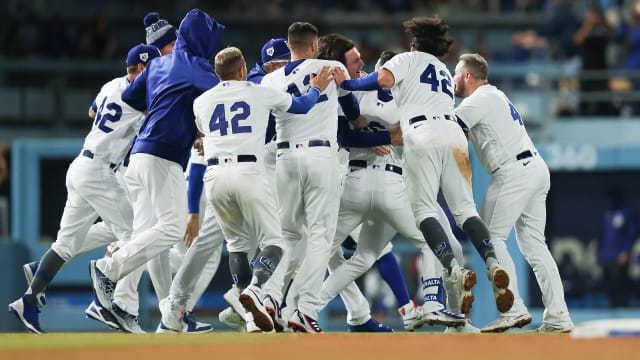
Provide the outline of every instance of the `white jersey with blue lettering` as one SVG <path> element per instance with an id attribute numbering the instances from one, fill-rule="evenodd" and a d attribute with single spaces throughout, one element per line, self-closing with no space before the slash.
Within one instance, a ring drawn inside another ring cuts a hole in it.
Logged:
<path id="1" fill-rule="evenodd" d="M 338 87 L 332 82 L 321 94 L 316 105 L 306 114 L 293 114 L 283 111 L 275 112 L 276 118 L 276 130 L 278 142 L 286 141 L 316 139 L 329 140 L 332 146 L 336 146 L 337 141 L 338 107 L 337 98 L 348 94 L 348 92 Z M 301 59 L 289 63 L 285 66 L 265 76 L 262 81 L 262 85 L 290 92 L 295 95 L 305 94 L 310 86 L 310 73 L 316 73 L 324 66 L 329 66 L 333 68 L 341 68 L 347 74 L 346 68 L 340 62 L 316 59 Z"/>
<path id="2" fill-rule="evenodd" d="M 444 63 L 434 56 L 424 52 L 414 51 L 398 54 L 384 64 L 383 68 L 388 70 L 394 75 L 395 83 L 392 89 L 393 95 L 401 115 L 401 126 L 404 133 L 413 130 L 409 126 L 409 120 L 417 116 L 425 115 L 430 119 L 436 116 L 452 115 L 454 105 L 452 76 Z"/>
<path id="3" fill-rule="evenodd" d="M 132 108 L 121 99 L 121 93 L 130 85 L 126 75 L 114 79 L 104 84 L 94 101 L 96 114 L 92 128 L 84 142 L 83 148 L 90 151 L 97 157 L 114 164 L 119 164 L 127 153 L 131 145 L 131 141 L 138 131 L 144 118 L 144 114 Z"/>
<path id="4" fill-rule="evenodd" d="M 516 155 L 527 150 L 535 152 L 535 147 L 527 133 L 521 117 L 516 109 L 503 92 L 492 85 L 486 84 L 477 88 L 472 95 L 464 99 L 455 109 L 455 113 L 469 129 L 469 140 L 473 144 L 480 161 L 487 172 L 491 173 L 502 165 L 516 160 Z"/>
<path id="5" fill-rule="evenodd" d="M 270 110 L 286 112 L 292 104 L 292 96 L 285 92 L 246 81 L 223 81 L 211 89 L 205 92 L 194 101 L 194 112 L 198 129 L 205 135 L 203 142 L 206 160 L 215 156 L 238 155 L 255 155 L 261 163 L 265 149 L 264 143 Z"/>

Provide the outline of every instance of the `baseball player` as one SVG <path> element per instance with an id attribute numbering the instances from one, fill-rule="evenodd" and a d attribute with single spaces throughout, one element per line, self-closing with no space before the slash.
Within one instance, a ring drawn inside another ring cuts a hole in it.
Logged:
<path id="1" fill-rule="evenodd" d="M 538 328 L 538 332 L 569 332 L 574 328 L 564 298 L 564 292 L 557 266 L 545 242 L 544 232 L 546 217 L 546 199 L 550 186 L 550 176 L 548 168 L 527 133 L 521 115 L 505 94 L 488 82 L 488 65 L 485 59 L 477 54 L 464 54 L 459 57 L 454 76 L 455 95 L 464 99 L 455 110 L 455 114 L 466 130 L 482 165 L 492 178 L 480 211 L 481 216 L 488 225 L 497 258 L 509 275 L 510 281 L 509 288 L 515 296 L 513 308 L 501 314 L 497 320 L 483 328 L 481 332 L 501 332 L 513 327 L 521 327 L 530 323 L 532 319 L 518 292 L 515 266 L 508 252 L 505 242 L 514 226 L 518 245 L 533 270 L 541 290 L 544 306 L 543 325 Z"/>
<path id="2" fill-rule="evenodd" d="M 155 46 L 159 49 L 162 56 L 166 55 L 172 52 L 177 40 L 178 34 L 177 30 L 165 19 L 160 19 L 159 13 L 155 12 L 150 12 L 145 16 L 143 21 L 145 26 L 146 38 L 146 44 Z"/>
<path id="3" fill-rule="evenodd" d="M 282 258 L 282 233 L 276 213 L 276 207 L 270 185 L 265 175 L 261 160 L 264 149 L 262 142 L 265 136 L 269 110 L 303 114 L 309 111 L 331 81 L 329 67 L 322 68 L 316 78 L 312 73 L 309 81 L 311 88 L 305 96 L 294 98 L 284 91 L 258 86 L 246 81 L 246 64 L 239 49 L 231 47 L 223 50 L 215 56 L 215 70 L 222 81 L 219 85 L 201 95 L 194 103 L 197 127 L 204 133 L 204 148 L 209 167 L 205 177 L 207 197 L 211 201 L 226 236 L 231 265 L 245 263 L 245 269 L 230 270 L 239 279 L 249 270 L 247 254 L 251 247 L 245 242 L 247 227 L 251 229 L 260 246 L 261 250 L 252 263 L 253 272 L 250 284 L 243 289 L 240 281 L 235 282 L 242 291 L 239 300 L 246 310 L 247 328 L 249 332 L 251 319 L 259 329 L 266 332 L 274 330 L 272 320 L 262 303 L 261 286 L 268 280 Z"/>
<path id="4" fill-rule="evenodd" d="M 114 236 L 122 242 L 130 238 L 132 210 L 128 201 L 120 201 L 128 196 L 125 191 L 119 184 L 114 173 L 127 152 L 132 138 L 137 132 L 142 122 L 143 114 L 128 105 L 121 100 L 122 93 L 152 59 L 160 56 L 158 49 L 147 45 L 137 45 L 129 51 L 127 58 L 127 75 L 113 80 L 104 85 L 96 98 L 94 107 L 95 119 L 91 130 L 85 139 L 82 150 L 69 167 L 66 178 L 66 183 L 68 195 L 56 240 L 41 259 L 37 268 L 33 273 L 31 284 L 23 296 L 9 305 L 9 310 L 21 321 L 28 331 L 36 333 L 44 333 L 39 324 L 39 311 L 44 306 L 43 295 L 47 286 L 66 262 L 85 252 L 109 243 L 109 240 L 101 243 L 95 239 L 110 239 Z M 93 225 L 99 216 L 104 221 L 100 224 Z"/>
<path id="5" fill-rule="evenodd" d="M 194 8 L 186 14 L 178 30 L 178 38 L 172 53 L 157 59 L 122 93 L 122 99 L 136 109 L 148 111 L 131 153 L 130 163 L 125 177 L 134 207 L 134 231 L 136 235 L 109 258 L 104 258 L 90 263 L 90 270 L 96 303 L 103 307 L 110 307 L 113 289 L 117 281 L 138 267 L 167 249 L 185 236 L 187 209 L 186 189 L 183 173 L 197 132 L 191 108 L 194 98 L 219 82 L 207 60 L 215 52 L 224 28 L 207 14 Z M 147 211 L 153 211 L 157 222 L 136 225 L 136 218 L 145 217 Z"/>
<path id="6" fill-rule="evenodd" d="M 359 114 L 357 103 L 351 94 L 331 84 L 321 96 L 316 106 L 306 115 L 298 115 L 283 113 L 276 114 L 277 151 L 276 168 L 276 183 L 280 215 L 285 243 L 291 257 L 283 259 L 287 275 L 292 274 L 298 262 L 293 256 L 305 246 L 297 247 L 302 239 L 301 227 L 306 226 L 307 232 L 305 256 L 291 285 L 291 295 L 287 300 L 287 306 L 294 311 L 288 323 L 295 330 L 309 332 L 321 332 L 313 304 L 317 302 L 323 279 L 328 264 L 331 245 L 336 228 L 340 189 L 337 159 L 337 114 L 339 101 L 348 119 L 356 119 Z M 266 75 L 261 84 L 297 94 L 304 93 L 309 87 L 309 73 L 317 72 L 324 66 L 345 68 L 340 62 L 315 59 L 318 47 L 318 30 L 311 23 L 295 22 L 288 28 L 288 44 L 291 51 L 291 61 L 282 68 Z"/>
<path id="7" fill-rule="evenodd" d="M 349 90 L 375 90 L 381 88 L 393 88 L 394 97 L 400 110 L 405 152 L 404 171 L 408 192 L 418 226 L 433 251 L 445 268 L 445 286 L 448 296 L 455 298 L 456 312 L 469 313 L 473 300 L 471 289 L 476 283 L 475 272 L 461 268 L 452 251 L 442 226 L 437 219 L 438 213 L 437 195 L 440 187 L 457 223 L 468 236 L 487 265 L 489 278 L 492 284 L 498 309 L 502 312 L 508 311 L 513 303 L 513 293 L 508 289 L 509 277 L 497 260 L 488 229 L 477 213 L 473 199 L 471 185 L 471 172 L 466 137 L 453 118 L 453 86 L 448 68 L 437 58 L 448 52 L 452 40 L 447 37 L 447 26 L 441 18 L 418 17 L 404 22 L 405 31 L 410 37 L 411 51 L 399 54 L 384 65 L 382 69 L 362 78 L 343 81 L 338 71 L 333 72 L 342 88 Z"/>
<path id="8" fill-rule="evenodd" d="M 377 261 L 384 261 L 387 256 L 392 256 L 390 241 L 398 231 L 420 248 L 430 252 L 422 235 L 415 225 L 402 178 L 402 146 L 390 146 L 390 151 L 382 156 L 368 149 L 351 147 L 349 154 L 349 172 L 345 178 L 337 229 L 333 245 L 333 256 L 341 259 L 340 266 L 334 268 L 324 284 L 320 299 L 319 310 L 338 294 L 337 293 L 364 273 Z M 465 317 L 447 311 L 442 307 L 425 313 L 411 300 L 397 263 L 393 262 L 399 275 L 390 286 L 397 295 L 400 313 L 406 330 L 413 331 L 424 323 L 450 325 L 462 325 Z M 367 91 L 354 93 L 359 101 L 361 112 L 368 120 L 370 131 L 388 131 L 398 124 L 399 118 L 398 110 L 388 92 Z M 349 39 L 339 34 L 331 34 L 320 38 L 320 58 L 336 58 L 343 61 L 351 78 L 358 78 L 363 65 L 354 43 Z M 353 256 L 345 262 L 341 255 L 340 245 L 346 237 L 358 224 L 362 224 L 358 245 Z M 443 213 L 441 217 L 446 223 L 446 217 Z M 381 268 L 390 269 L 387 264 Z"/>

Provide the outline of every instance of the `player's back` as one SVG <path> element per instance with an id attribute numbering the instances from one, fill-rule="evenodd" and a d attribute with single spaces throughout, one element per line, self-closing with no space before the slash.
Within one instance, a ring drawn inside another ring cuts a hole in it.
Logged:
<path id="1" fill-rule="evenodd" d="M 340 89 L 332 82 L 321 94 L 316 105 L 306 114 L 292 114 L 284 112 L 275 112 L 276 118 L 276 131 L 278 141 L 317 139 L 329 140 L 334 145 L 337 140 L 338 116 L 338 97 L 346 95 L 345 91 Z M 342 64 L 336 61 L 316 59 L 301 59 L 288 63 L 283 67 L 265 76 L 262 81 L 262 85 L 286 91 L 296 96 L 306 93 L 310 86 L 310 73 L 316 73 L 324 66 L 329 66 L 333 68 L 339 67 L 347 71 Z"/>
<path id="2" fill-rule="evenodd" d="M 464 99 L 456 109 L 456 113 L 469 128 L 469 140 L 473 144 L 480 160 L 486 170 L 490 172 L 502 164 L 513 160 L 515 155 L 527 150 L 534 151 L 535 147 L 527 133 L 522 118 L 517 110 L 504 93 L 493 85 L 486 84 L 477 88 L 472 95 Z"/>
<path id="3" fill-rule="evenodd" d="M 382 67 L 391 71 L 395 78 L 395 84 L 392 90 L 394 98 L 402 116 L 401 123 L 403 131 L 407 130 L 409 120 L 417 116 L 442 116 L 452 114 L 454 103 L 452 77 L 445 64 L 433 55 L 417 51 L 400 53 L 391 59 Z"/>
<path id="4" fill-rule="evenodd" d="M 94 101 L 92 107 L 96 114 L 92 127 L 84 142 L 83 148 L 90 151 L 96 155 L 102 157 L 109 162 L 115 164 L 120 163 L 129 149 L 132 140 L 138 131 L 142 122 L 144 114 L 132 108 L 121 99 L 121 95 L 124 90 L 129 84 L 126 76 L 122 76 L 114 79 L 104 84 Z"/>
<path id="5" fill-rule="evenodd" d="M 224 81 L 204 93 L 194 101 L 194 111 L 198 128 L 205 134 L 204 142 L 205 158 L 224 155 L 255 155 L 261 160 L 264 152 L 264 142 L 270 110 L 276 108 L 286 111 L 291 104 L 291 96 L 283 91 L 265 87 L 246 81 Z"/>

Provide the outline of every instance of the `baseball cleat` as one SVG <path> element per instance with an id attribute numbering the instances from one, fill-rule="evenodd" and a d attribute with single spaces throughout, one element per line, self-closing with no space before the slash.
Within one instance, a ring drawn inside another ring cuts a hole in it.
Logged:
<path id="1" fill-rule="evenodd" d="M 228 291 L 223 294 L 223 297 L 226 303 L 244 320 L 245 309 L 242 305 L 239 300 L 240 292 L 237 286 L 233 285 Z"/>
<path id="2" fill-rule="evenodd" d="M 217 315 L 220 322 L 235 330 L 239 332 L 247 332 L 245 321 L 230 307 L 227 307 Z"/>
<path id="3" fill-rule="evenodd" d="M 456 265 L 452 268 L 451 272 L 452 273 L 445 277 L 444 282 L 447 296 L 451 297 L 451 301 L 455 310 L 465 315 L 469 313 L 472 307 L 474 297 L 471 290 L 477 281 L 476 274 L 472 271 Z"/>
<path id="4" fill-rule="evenodd" d="M 185 311 L 183 318 L 183 322 L 185 325 L 183 328 L 183 332 L 186 333 L 195 334 L 211 332 L 213 331 L 213 325 L 197 321 L 193 315 L 193 312 Z"/>
<path id="5" fill-rule="evenodd" d="M 111 310 L 111 306 L 113 293 L 117 282 L 112 281 L 97 268 L 96 264 L 97 260 L 91 260 L 89 264 L 89 269 L 95 301 L 97 305 L 109 311 Z"/>
<path id="6" fill-rule="evenodd" d="M 540 333 L 570 333 L 574 328 L 574 326 L 571 322 L 569 325 L 563 326 L 552 325 L 548 324 L 544 324 L 537 328 L 535 332 Z"/>
<path id="7" fill-rule="evenodd" d="M 120 328 L 117 322 L 112 313 L 108 311 L 102 307 L 98 305 L 94 299 L 85 311 L 85 314 L 87 318 L 93 319 L 102 323 L 108 326 L 113 329 L 117 330 Z"/>
<path id="8" fill-rule="evenodd" d="M 34 333 L 47 333 L 40 327 L 39 320 L 39 316 L 40 310 L 38 306 L 29 305 L 24 299 L 24 296 L 15 301 L 8 305 L 8 311 L 15 315 L 18 319 L 23 325 L 27 331 Z"/>
<path id="9" fill-rule="evenodd" d="M 273 322 L 275 331 L 278 332 L 284 332 L 287 324 L 282 317 L 280 303 L 270 295 L 265 295 L 263 303 L 265 308 L 267 312 L 271 317 Z"/>
<path id="10" fill-rule="evenodd" d="M 304 314 L 297 309 L 294 312 L 293 317 L 288 322 L 288 326 L 294 330 L 294 332 L 317 333 L 323 333 L 323 330 L 319 327 L 318 322 L 314 319 Z"/>
<path id="11" fill-rule="evenodd" d="M 246 329 L 247 333 L 261 333 L 263 332 L 256 324 L 253 318 L 253 314 L 251 312 L 247 312 L 245 315 L 246 325 Z"/>
<path id="12" fill-rule="evenodd" d="M 270 332 L 274 330 L 274 326 L 273 321 L 270 315 L 266 310 L 261 300 L 261 289 L 254 285 L 250 285 L 242 291 L 239 297 L 239 300 L 245 309 L 253 315 L 253 319 L 256 325 L 264 332 Z"/>
<path id="13" fill-rule="evenodd" d="M 444 332 L 445 333 L 480 333 L 481 331 L 480 329 L 472 325 L 470 320 L 466 319 L 464 326 L 454 327 L 447 327 Z"/>
<path id="14" fill-rule="evenodd" d="M 146 332 L 141 328 L 138 322 L 138 317 L 131 314 L 127 312 L 121 308 L 114 302 L 112 302 L 112 308 L 110 312 L 114 319 L 117 323 L 119 329 L 126 333 L 130 333 L 141 334 Z"/>
<path id="15" fill-rule="evenodd" d="M 451 312 L 443 308 L 435 311 L 429 312 L 424 312 L 424 308 L 423 311 L 422 322 L 431 326 L 436 325 L 444 325 L 450 327 L 457 327 L 464 326 L 466 318 L 464 315 Z"/>
<path id="16" fill-rule="evenodd" d="M 161 299 L 159 303 L 159 309 L 161 313 L 161 321 L 156 333 L 178 333 L 182 332 L 184 326 L 183 321 L 184 310 L 177 307 L 172 304 L 170 297 L 166 297 L 168 298 Z"/>
<path id="17" fill-rule="evenodd" d="M 26 281 L 28 286 L 30 286 L 32 281 L 35 276 L 37 269 L 39 265 L 39 261 L 35 262 L 28 263 L 23 265 L 23 269 Z M 46 298 L 44 293 L 36 294 L 36 299 L 40 308 L 46 305 Z"/>
<path id="18" fill-rule="evenodd" d="M 514 301 L 514 296 L 511 290 L 508 289 L 509 281 L 508 273 L 498 264 L 493 263 L 488 271 L 488 277 L 492 285 L 495 296 L 496 305 L 499 311 L 503 313 L 511 309 Z"/>
<path id="19" fill-rule="evenodd" d="M 496 333 L 503 332 L 511 328 L 517 327 L 520 328 L 532 322 L 532 317 L 527 313 L 519 315 L 513 316 L 501 315 L 494 321 L 481 329 L 481 332 L 486 333 Z"/>
<path id="20" fill-rule="evenodd" d="M 423 325 L 422 319 L 423 315 L 421 307 L 415 304 L 415 303 L 412 299 L 410 302 L 402 306 L 398 310 L 403 320 L 403 326 L 406 331 L 413 331 L 419 328 Z"/>
<path id="21" fill-rule="evenodd" d="M 363 324 L 358 325 L 354 325 L 348 324 L 348 331 L 351 332 L 395 332 L 391 328 L 383 324 L 378 322 L 378 321 L 371 317 L 368 321 Z"/>

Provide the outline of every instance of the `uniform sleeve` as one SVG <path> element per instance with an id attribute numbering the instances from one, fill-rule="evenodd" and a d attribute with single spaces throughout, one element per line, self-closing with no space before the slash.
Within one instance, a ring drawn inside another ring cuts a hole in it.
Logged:
<path id="1" fill-rule="evenodd" d="M 278 111 L 286 111 L 292 106 L 293 100 L 292 96 L 289 93 L 272 88 L 264 86 L 256 86 L 261 94 L 261 96 L 265 101 L 265 102 L 270 109 Z"/>
<path id="2" fill-rule="evenodd" d="M 146 99 L 147 95 L 147 72 L 148 68 L 147 66 L 134 80 L 123 92 L 121 96 L 122 101 L 126 103 L 133 108 L 139 111 L 146 111 L 147 109 Z"/>
<path id="3" fill-rule="evenodd" d="M 341 68 L 344 73 L 346 77 L 346 80 L 350 80 L 350 77 L 348 71 L 344 65 L 342 63 L 336 62 L 339 68 Z M 338 87 L 338 96 L 339 98 L 347 95 L 351 92 L 342 88 Z"/>
<path id="4" fill-rule="evenodd" d="M 388 70 L 394 75 L 395 83 L 396 85 L 401 82 L 408 76 L 409 69 L 411 61 L 411 53 L 402 53 L 395 56 L 384 64 L 383 68 Z"/>
<path id="5" fill-rule="evenodd" d="M 484 113 L 487 106 L 480 106 L 480 99 L 472 96 L 465 99 L 454 109 L 455 114 L 460 122 L 461 121 L 468 129 L 472 129 L 484 116 Z"/>
<path id="6" fill-rule="evenodd" d="M 338 137 L 342 146 L 344 147 L 365 148 L 382 145 L 389 145 L 391 142 L 389 131 L 371 132 L 366 132 L 359 129 L 352 129 L 349 125 L 349 120 L 345 117 L 339 115 L 338 130 Z"/>
<path id="7" fill-rule="evenodd" d="M 199 110 L 201 101 L 198 100 L 202 97 L 199 97 L 194 101 L 193 106 L 193 111 L 195 118 L 195 123 L 198 130 L 199 131 L 204 134 L 206 133 L 205 124 L 207 120 L 206 121 L 205 119 L 203 123 L 202 115 L 203 117 L 203 111 Z"/>

